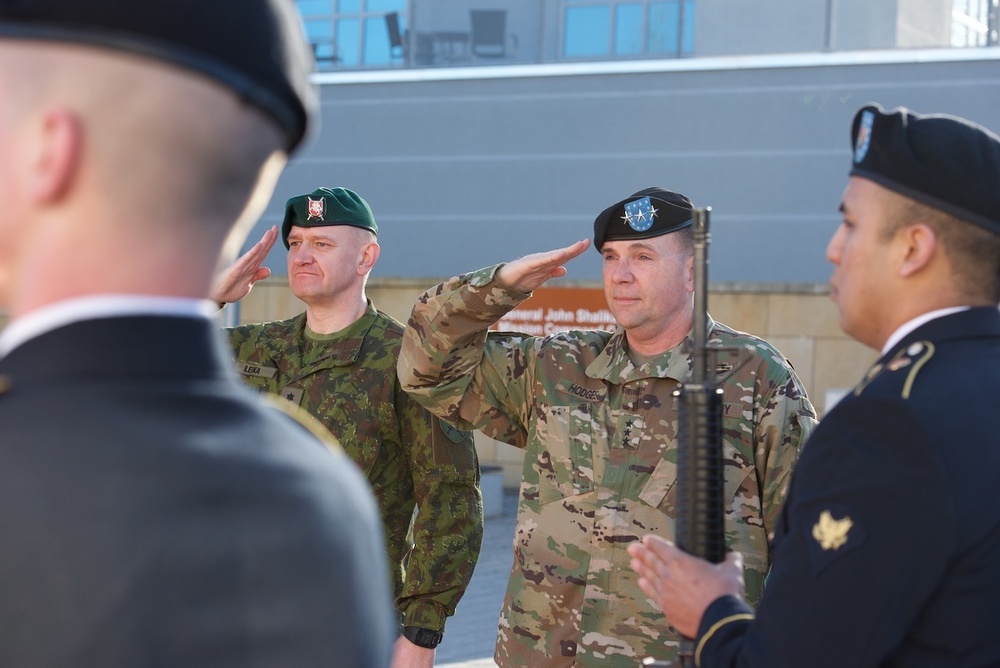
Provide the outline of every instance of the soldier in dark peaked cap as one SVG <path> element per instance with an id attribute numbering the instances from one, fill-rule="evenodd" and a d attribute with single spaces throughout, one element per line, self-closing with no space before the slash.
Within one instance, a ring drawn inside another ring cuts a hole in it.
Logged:
<path id="1" fill-rule="evenodd" d="M 841 206 L 843 218 L 826 251 L 834 269 L 830 283 L 844 331 L 882 354 L 854 390 L 826 416 L 803 450 L 775 541 L 774 564 L 756 616 L 743 600 L 738 556 L 716 567 L 684 554 L 667 541 L 649 536 L 631 551 L 644 589 L 681 631 L 697 640 L 695 659 L 698 666 L 824 667 L 909 666 L 1000 666 L 1000 503 L 1000 442 L 994 418 L 1000 381 L 1000 136 L 965 119 L 869 105 L 857 111 L 852 128 L 853 165 Z"/>
<path id="2" fill-rule="evenodd" d="M 487 330 L 489 325 L 530 297 L 533 290 L 566 271 L 564 264 L 587 249 L 589 241 L 467 273 L 428 290 L 415 304 L 404 337 L 397 370 L 403 386 L 427 408 L 462 428 L 477 427 L 492 437 L 525 449 L 514 561 L 502 612 L 495 657 L 500 667 L 634 668 L 641 656 L 672 659 L 680 639 L 660 613 L 651 607 L 629 567 L 628 544 L 639 539 L 638 529 L 674 536 L 678 412 L 671 393 L 691 376 L 690 334 L 694 320 L 692 202 L 682 194 L 655 186 L 638 191 L 603 210 L 593 221 L 594 244 L 602 255 L 605 297 L 618 325 L 613 332 L 581 329 L 538 338 Z M 768 342 L 709 319 L 710 344 L 748 350 L 747 363 L 723 380 L 727 543 L 747 553 L 747 578 L 750 600 L 759 597 L 770 562 L 770 538 L 801 443 L 816 423 L 813 408 L 789 362 Z"/>
<path id="3" fill-rule="evenodd" d="M 293 0 L 146 0 L 9 0 L 0 2 L 0 305 L 11 317 L 0 337 L 0 665 L 27 668 L 85 666 L 103 667 L 388 666 L 394 631 L 382 534 L 371 489 L 344 453 L 319 424 L 282 402 L 264 402 L 240 384 L 224 348 L 207 294 L 224 244 L 235 225 L 245 229 L 260 212 L 289 153 L 300 145 L 314 117 L 314 95 L 308 80 L 312 59 Z"/>

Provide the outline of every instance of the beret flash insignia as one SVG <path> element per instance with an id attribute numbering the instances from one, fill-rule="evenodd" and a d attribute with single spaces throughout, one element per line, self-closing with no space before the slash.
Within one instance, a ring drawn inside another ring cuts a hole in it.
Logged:
<path id="1" fill-rule="evenodd" d="M 308 196 L 307 201 L 307 220 L 318 220 L 322 221 L 325 213 L 325 202 L 324 198 L 314 199 Z"/>
<path id="2" fill-rule="evenodd" d="M 624 206 L 625 215 L 623 219 L 632 229 L 638 232 L 642 232 L 651 228 L 658 210 L 653 207 L 650 198 L 647 196 L 631 202 L 627 202 Z"/>
<path id="3" fill-rule="evenodd" d="M 867 110 L 862 113 L 855 143 L 855 154 L 854 159 L 856 163 L 862 162 L 867 154 L 870 144 L 873 125 L 875 117 L 873 111 Z"/>

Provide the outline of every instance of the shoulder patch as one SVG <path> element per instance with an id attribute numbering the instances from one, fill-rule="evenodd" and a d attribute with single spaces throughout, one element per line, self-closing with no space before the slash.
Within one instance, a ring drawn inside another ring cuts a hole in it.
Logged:
<path id="1" fill-rule="evenodd" d="M 470 432 L 454 427 L 443 419 L 438 418 L 442 430 L 449 440 L 457 444 L 462 442 L 469 436 Z"/>

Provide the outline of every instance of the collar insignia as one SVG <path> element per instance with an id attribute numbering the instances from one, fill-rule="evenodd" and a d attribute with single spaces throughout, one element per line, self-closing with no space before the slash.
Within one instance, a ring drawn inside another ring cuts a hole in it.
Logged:
<path id="1" fill-rule="evenodd" d="M 853 525 L 853 521 L 847 516 L 840 520 L 835 520 L 829 510 L 824 510 L 812 530 L 812 535 L 824 550 L 836 550 L 845 544 L 848 539 L 848 533 Z"/>
<path id="2" fill-rule="evenodd" d="M 625 215 L 623 219 L 632 229 L 638 232 L 643 232 L 649 229 L 653 225 L 654 219 L 659 210 L 652 207 L 650 198 L 647 196 L 640 199 L 624 204 Z"/>
<path id="3" fill-rule="evenodd" d="M 886 365 L 886 369 L 889 371 L 896 371 L 907 366 L 912 363 L 912 358 L 904 356 L 897 356 Z"/>
<path id="4" fill-rule="evenodd" d="M 325 201 L 322 197 L 318 199 L 312 199 L 311 197 L 307 197 L 308 206 L 307 215 L 307 220 L 312 220 L 316 219 L 322 221 L 325 211 Z"/>

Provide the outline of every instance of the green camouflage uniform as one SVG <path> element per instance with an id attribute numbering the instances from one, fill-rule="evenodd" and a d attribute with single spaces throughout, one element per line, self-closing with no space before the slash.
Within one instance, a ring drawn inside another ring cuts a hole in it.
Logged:
<path id="1" fill-rule="evenodd" d="M 375 309 L 370 302 L 364 316 L 345 330 L 331 335 L 306 334 L 304 314 L 285 321 L 241 326 L 228 330 L 240 372 L 248 384 L 263 391 L 278 394 L 305 408 L 329 429 L 367 476 L 378 501 L 384 526 L 396 604 L 403 624 L 441 631 L 466 589 L 479 554 L 483 529 L 482 500 L 478 484 L 479 469 L 471 432 L 454 429 L 426 412 L 401 389 L 395 371 L 403 325 Z M 414 521 L 412 550 L 407 536 L 415 505 L 419 509 Z"/>
<path id="2" fill-rule="evenodd" d="M 463 428 L 475 427 L 494 438 L 526 449 L 511 572 L 499 626 L 496 657 L 499 666 L 619 666 L 636 668 L 643 657 L 674 659 L 678 637 L 638 586 L 626 548 L 647 533 L 674 536 L 677 400 L 672 395 L 679 382 L 690 380 L 690 356 L 677 347 L 636 369 L 628 357 L 624 331 L 573 331 L 540 338 L 485 330 L 529 295 L 504 288 L 492 280 L 497 266 L 452 279 L 424 294 L 415 305 L 400 354 L 399 371 L 402 386 L 433 411 Z M 725 382 L 723 427 L 728 545 L 744 554 L 748 600 L 757 604 L 770 559 L 770 540 L 801 443 L 816 423 L 815 412 L 789 363 L 767 342 L 710 321 L 710 344 L 753 347 L 751 359 Z"/>

